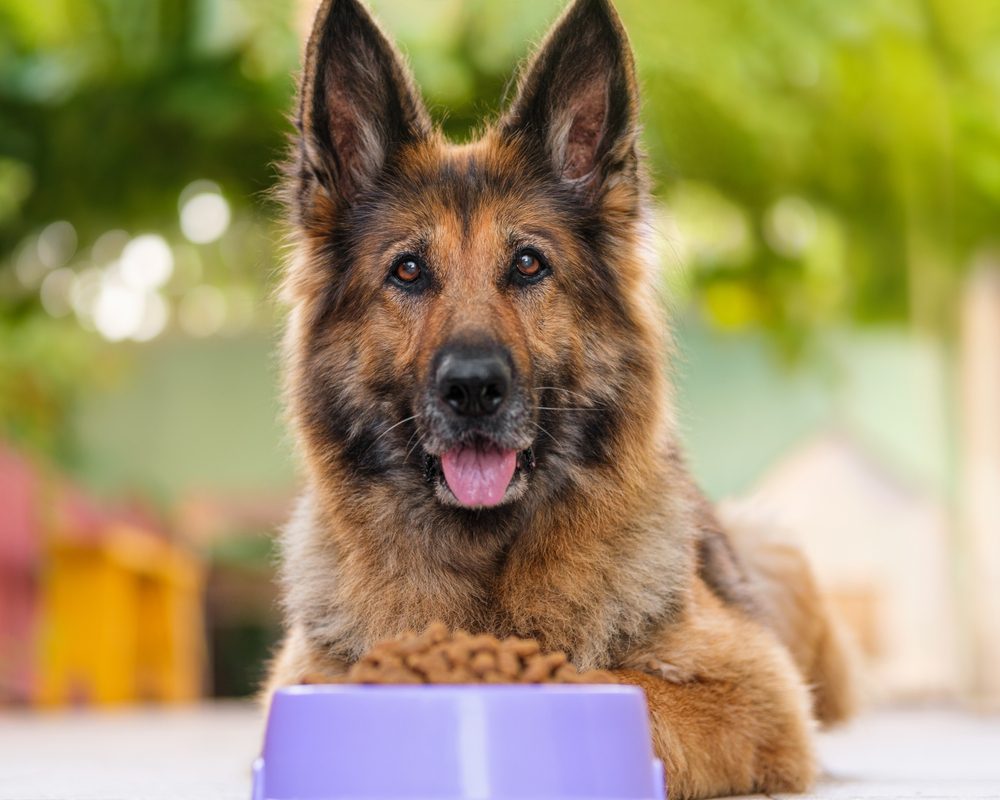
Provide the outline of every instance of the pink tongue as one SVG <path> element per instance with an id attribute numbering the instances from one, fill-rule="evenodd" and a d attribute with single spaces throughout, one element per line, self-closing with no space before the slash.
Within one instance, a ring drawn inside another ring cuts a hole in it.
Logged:
<path id="1" fill-rule="evenodd" d="M 487 507 L 497 505 L 502 499 L 516 468 L 516 452 L 512 450 L 500 450 L 491 446 L 478 445 L 458 447 L 441 455 L 442 467 L 447 485 L 462 505 L 469 507 Z"/>

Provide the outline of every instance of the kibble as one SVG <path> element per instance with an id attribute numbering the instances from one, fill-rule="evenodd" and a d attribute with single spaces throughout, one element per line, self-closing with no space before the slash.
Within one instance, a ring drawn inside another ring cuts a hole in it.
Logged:
<path id="1" fill-rule="evenodd" d="M 406 633 L 394 639 L 378 643 L 350 668 L 340 682 L 366 684 L 553 683 L 583 684 L 588 683 L 617 683 L 615 676 L 607 672 L 594 670 L 580 673 L 563 652 L 543 653 L 537 641 L 511 637 L 501 639 L 485 634 L 471 635 L 463 631 L 450 632 L 444 624 L 434 623 L 422 633 Z"/>

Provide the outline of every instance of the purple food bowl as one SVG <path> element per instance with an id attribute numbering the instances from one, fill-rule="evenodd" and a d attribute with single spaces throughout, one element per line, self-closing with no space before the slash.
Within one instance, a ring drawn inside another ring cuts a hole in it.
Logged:
<path id="1" fill-rule="evenodd" d="M 278 691 L 272 700 L 262 754 L 254 766 L 253 800 L 466 800 L 492 798 L 499 800 L 665 800 L 662 767 L 653 754 L 644 694 L 638 688 L 613 685 L 330 686 L 296 686 Z"/>

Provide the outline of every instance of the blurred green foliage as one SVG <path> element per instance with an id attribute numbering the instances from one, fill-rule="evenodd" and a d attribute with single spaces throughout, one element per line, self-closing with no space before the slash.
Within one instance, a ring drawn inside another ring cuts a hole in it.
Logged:
<path id="1" fill-rule="evenodd" d="M 633 41 L 643 86 L 645 137 L 662 206 L 654 217 L 679 304 L 724 329 L 764 328 L 788 344 L 804 341 L 817 326 L 895 320 L 947 334 L 954 324 L 957 285 L 977 253 L 995 244 L 1000 206 L 1000 3 L 990 0 L 617 0 Z M 0 0 L 0 309 L 2 346 L 28 352 L 39 335 L 70 331 L 71 318 L 50 323 L 37 292 L 46 267 L 32 267 L 38 232 L 57 219 L 72 222 L 77 244 L 67 266 L 78 274 L 101 263 L 90 249 L 104 231 L 157 232 L 174 245 L 175 271 L 163 294 L 172 309 L 206 286 L 262 295 L 278 260 L 277 210 L 268 198 L 290 127 L 286 121 L 308 2 L 275 0 Z M 468 138 L 481 118 L 497 110 L 514 66 L 558 12 L 562 0 L 371 0 L 377 13 L 407 51 L 434 114 L 453 138 Z M 186 185 L 204 178 L 218 183 L 233 209 L 233 223 L 218 243 L 185 244 L 178 225 L 178 199 Z M 56 376 L 83 374 L 89 356 L 53 347 L 37 361 L 81 364 L 40 382 L 51 409 L 62 408 L 75 383 Z M 6 421 L 20 415 L 4 406 Z"/>
<path id="2" fill-rule="evenodd" d="M 183 186 L 196 179 L 210 177 L 236 197 L 250 199 L 273 184 L 272 164 L 286 130 L 284 116 L 292 85 L 290 72 L 297 56 L 297 43 L 288 23 L 287 3 L 245 2 L 226 15 L 227 4 L 188 0 L 3 0 L 0 5 L 0 177 L 0 242 L 0 252 L 8 253 L 27 232 L 56 219 L 69 219 L 77 229 L 82 244 L 89 244 L 107 229 L 175 228 L 177 198 Z"/>

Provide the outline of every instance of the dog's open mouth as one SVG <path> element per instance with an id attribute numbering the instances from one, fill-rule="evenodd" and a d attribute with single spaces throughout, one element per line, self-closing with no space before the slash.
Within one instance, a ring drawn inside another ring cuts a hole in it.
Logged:
<path id="1" fill-rule="evenodd" d="M 527 471 L 534 467 L 534 457 L 531 449 L 519 451 L 503 448 L 486 439 L 478 439 L 455 446 L 438 457 L 430 457 L 428 467 L 428 477 L 438 476 L 460 505 L 467 508 L 490 508 L 502 503 L 509 487 L 519 471 Z"/>

